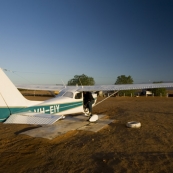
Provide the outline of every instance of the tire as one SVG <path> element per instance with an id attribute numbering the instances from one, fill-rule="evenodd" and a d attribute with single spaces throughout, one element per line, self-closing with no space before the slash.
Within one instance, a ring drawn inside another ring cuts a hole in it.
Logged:
<path id="1" fill-rule="evenodd" d="M 131 122 L 127 122 L 126 125 L 127 127 L 132 128 L 140 128 L 141 127 L 141 123 L 140 122 L 132 121 Z"/>

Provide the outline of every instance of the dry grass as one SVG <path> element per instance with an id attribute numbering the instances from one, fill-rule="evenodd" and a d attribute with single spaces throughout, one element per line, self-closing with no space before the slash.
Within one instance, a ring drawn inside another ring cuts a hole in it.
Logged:
<path id="1" fill-rule="evenodd" d="M 97 173 L 103 172 L 107 173 L 120 172 L 142 172 L 152 172 L 156 173 L 167 172 L 172 172 L 173 164 L 173 111 L 172 107 L 173 103 L 173 98 L 147 97 L 132 98 L 128 97 L 112 97 L 94 108 L 93 111 L 98 114 L 105 114 L 110 118 L 116 120 L 107 127 L 97 133 L 84 131 L 72 131 L 66 134 L 51 140 L 39 138 L 34 138 L 19 134 L 20 131 L 37 127 L 30 125 L 16 125 L 0 124 L 0 130 L 1 134 L 0 143 L 0 172 L 6 172 L 10 173 L 15 172 L 21 173 L 26 172 L 42 172 L 59 173 L 69 172 L 73 173 L 77 172 L 88 173 L 92 172 Z M 139 129 L 130 129 L 125 126 L 126 122 L 131 121 L 141 121 L 142 127 Z M 29 99 L 48 99 L 41 97 L 29 97 Z M 103 98 L 99 98 L 100 101 Z"/>

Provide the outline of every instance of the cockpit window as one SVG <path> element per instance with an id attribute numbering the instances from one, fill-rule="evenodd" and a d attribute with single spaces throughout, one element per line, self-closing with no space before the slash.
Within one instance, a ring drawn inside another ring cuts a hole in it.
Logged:
<path id="1" fill-rule="evenodd" d="M 75 98 L 76 99 L 81 99 L 82 97 L 82 93 L 76 93 Z"/>
<path id="2" fill-rule="evenodd" d="M 73 98 L 73 93 L 71 92 L 67 92 L 62 96 L 67 97 Z"/>

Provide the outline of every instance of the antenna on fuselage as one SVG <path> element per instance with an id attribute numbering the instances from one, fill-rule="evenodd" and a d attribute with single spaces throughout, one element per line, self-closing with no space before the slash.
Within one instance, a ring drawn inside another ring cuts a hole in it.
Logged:
<path id="1" fill-rule="evenodd" d="M 81 84 L 81 85 L 83 89 L 83 87 L 82 83 L 79 76 L 79 80 Z"/>
<path id="2" fill-rule="evenodd" d="M 63 83 L 63 84 L 66 89 L 66 86 L 63 80 L 60 81 Z"/>

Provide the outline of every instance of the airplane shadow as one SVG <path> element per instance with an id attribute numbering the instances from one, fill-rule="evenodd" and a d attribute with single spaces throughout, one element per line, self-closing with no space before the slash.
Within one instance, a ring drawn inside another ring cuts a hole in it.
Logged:
<path id="1" fill-rule="evenodd" d="M 34 129 L 41 127 L 43 126 L 40 125 L 39 125 L 32 127 L 28 127 L 18 131 L 13 134 L 16 134 L 17 135 L 23 132 Z"/>

